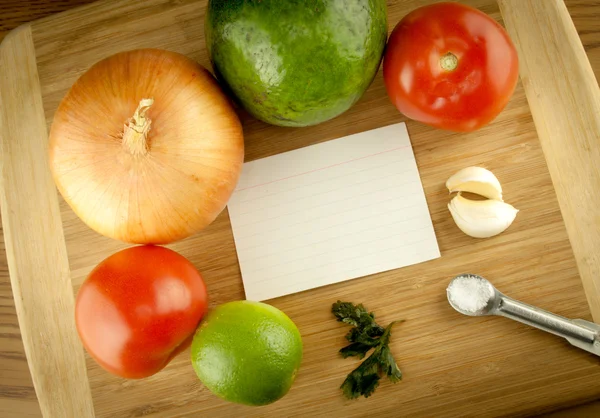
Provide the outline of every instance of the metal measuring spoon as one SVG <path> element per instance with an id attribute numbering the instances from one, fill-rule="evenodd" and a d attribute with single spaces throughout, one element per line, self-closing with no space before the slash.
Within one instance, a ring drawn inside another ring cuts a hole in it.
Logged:
<path id="1" fill-rule="evenodd" d="M 570 344 L 594 354 L 600 356 L 600 325 L 581 319 L 568 319 L 513 299 L 501 293 L 487 280 L 480 276 L 469 274 L 456 276 L 450 283 L 447 290 L 448 301 L 455 310 L 465 315 L 472 316 L 496 315 L 506 317 L 567 339 Z M 466 295 L 465 289 L 478 291 L 473 297 L 478 298 L 474 301 L 465 301 Z M 460 297 L 464 303 L 462 309 L 459 302 Z M 460 295 L 456 292 L 463 291 Z"/>

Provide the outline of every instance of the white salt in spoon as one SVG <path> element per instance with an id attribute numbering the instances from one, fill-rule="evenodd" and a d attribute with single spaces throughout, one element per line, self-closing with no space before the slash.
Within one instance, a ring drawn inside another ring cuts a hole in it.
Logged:
<path id="1" fill-rule="evenodd" d="M 454 278 L 450 283 L 447 289 L 447 295 L 450 305 L 457 311 L 465 315 L 474 316 L 496 315 L 506 317 L 567 339 L 570 344 L 594 354 L 600 356 L 600 326 L 594 323 L 580 319 L 568 319 L 513 299 L 501 293 L 487 280 L 481 276 L 470 274 L 463 274 Z"/>

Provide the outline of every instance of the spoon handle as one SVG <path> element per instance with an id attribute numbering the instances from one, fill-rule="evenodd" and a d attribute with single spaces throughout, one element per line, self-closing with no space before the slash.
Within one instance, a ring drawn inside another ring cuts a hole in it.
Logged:
<path id="1" fill-rule="evenodd" d="M 584 320 L 571 320 L 527 304 L 513 299 L 502 294 L 499 303 L 494 314 L 506 317 L 567 339 L 571 344 L 594 354 L 600 356 L 599 326 Z"/>

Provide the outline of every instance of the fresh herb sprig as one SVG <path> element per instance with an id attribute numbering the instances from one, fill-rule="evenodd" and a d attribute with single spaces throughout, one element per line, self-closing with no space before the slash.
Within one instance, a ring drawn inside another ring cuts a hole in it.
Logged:
<path id="1" fill-rule="evenodd" d="M 402 379 L 402 375 L 391 353 L 389 346 L 392 326 L 396 323 L 404 321 L 394 321 L 384 328 L 376 323 L 374 313 L 369 313 L 362 304 L 355 305 L 349 302 L 338 301 L 332 305 L 332 312 L 338 321 L 354 326 L 345 337 L 351 343 L 339 351 L 344 358 L 355 356 L 361 359 L 373 348 L 372 354 L 347 376 L 340 388 L 348 399 L 354 399 L 360 396 L 369 397 L 378 386 L 382 376 L 387 375 L 390 380 L 395 383 Z"/>

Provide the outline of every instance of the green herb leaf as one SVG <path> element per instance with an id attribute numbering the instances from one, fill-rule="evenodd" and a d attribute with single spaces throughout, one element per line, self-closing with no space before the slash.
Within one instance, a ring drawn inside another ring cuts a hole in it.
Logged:
<path id="1" fill-rule="evenodd" d="M 393 383 L 396 383 L 402 379 L 402 374 L 395 361 L 388 346 L 383 346 L 383 347 L 379 356 L 379 360 L 381 368 L 383 371 Z"/>
<path id="2" fill-rule="evenodd" d="M 374 319 L 374 314 L 367 311 L 362 304 L 357 305 L 347 302 L 338 301 L 332 305 L 332 312 L 339 321 L 354 326 L 345 337 L 351 344 L 341 349 L 340 354 L 345 358 L 352 356 L 362 359 L 370 349 L 374 348 L 373 353 L 348 375 L 340 388 L 348 399 L 354 399 L 362 395 L 366 397 L 370 396 L 378 386 L 382 376 L 387 375 L 390 380 L 395 383 L 402 379 L 402 375 L 390 351 L 389 342 L 393 325 L 399 321 L 392 322 L 385 328 L 378 325 Z"/>
<path id="3" fill-rule="evenodd" d="M 390 380 L 395 383 L 401 380 L 402 374 L 397 365 L 389 347 L 389 340 L 391 336 L 391 330 L 394 324 L 400 322 L 405 322 L 403 321 L 395 321 L 390 323 L 386 329 L 384 334 L 381 338 L 380 352 L 378 358 L 379 364 L 383 373 L 387 375 Z"/>
<path id="4" fill-rule="evenodd" d="M 376 354 L 375 352 L 347 376 L 341 387 L 345 396 L 349 399 L 353 399 L 357 398 L 361 395 L 367 397 L 372 394 L 379 384 L 380 377 L 379 374 L 379 367 Z"/>
<path id="5" fill-rule="evenodd" d="M 373 340 L 377 341 L 377 338 L 383 335 L 385 329 L 375 323 L 359 327 L 355 327 L 350 330 L 346 336 L 347 340 L 351 342 L 362 342 L 366 344 L 370 344 Z"/>
<path id="6" fill-rule="evenodd" d="M 342 357 L 346 358 L 351 356 L 355 356 L 360 359 L 364 358 L 366 354 L 372 347 L 372 345 L 368 345 L 358 342 L 357 343 L 353 343 L 343 348 L 339 352 L 341 353 Z"/>
<path id="7" fill-rule="evenodd" d="M 356 305 L 356 306 L 351 303 L 338 301 L 332 305 L 332 312 L 336 317 L 338 321 L 361 328 L 374 324 L 374 314 L 368 313 L 362 304 Z"/>

